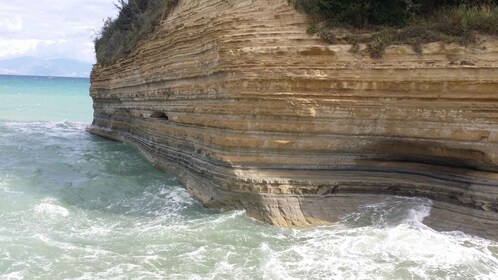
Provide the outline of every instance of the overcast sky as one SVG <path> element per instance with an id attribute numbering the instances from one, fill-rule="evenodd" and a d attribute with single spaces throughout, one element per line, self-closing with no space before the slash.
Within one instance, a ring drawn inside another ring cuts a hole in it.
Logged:
<path id="1" fill-rule="evenodd" d="M 93 37 L 103 24 L 103 19 L 110 17 L 115 17 L 118 11 L 113 4 L 116 0 L 0 0 L 0 59 L 27 55 L 42 58 L 70 58 L 95 63 L 93 44 Z"/>

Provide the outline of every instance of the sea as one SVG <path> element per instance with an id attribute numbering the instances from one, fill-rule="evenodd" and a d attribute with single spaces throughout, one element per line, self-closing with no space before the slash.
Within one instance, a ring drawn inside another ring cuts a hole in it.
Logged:
<path id="1" fill-rule="evenodd" d="M 190 196 L 175 177 L 154 168 L 132 147 L 89 134 L 84 129 L 92 122 L 92 102 L 89 96 L 89 79 L 73 78 L 17 76 L 0 76 L 0 279 L 465 279 L 498 279 L 498 243 L 457 231 L 438 232 L 421 223 L 430 212 L 431 200 L 420 198 L 392 197 L 379 203 L 363 205 L 353 212 L 343 216 L 340 222 L 331 225 L 306 228 L 279 228 L 251 219 L 242 211 L 221 211 L 204 208 Z"/>

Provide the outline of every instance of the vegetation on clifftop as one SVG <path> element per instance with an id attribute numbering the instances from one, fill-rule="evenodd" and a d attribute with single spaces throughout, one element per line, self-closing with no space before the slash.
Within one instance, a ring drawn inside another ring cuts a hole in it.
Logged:
<path id="1" fill-rule="evenodd" d="M 421 51 L 421 44 L 435 41 L 454 42 L 465 44 L 475 41 L 476 33 L 490 34 L 498 36 L 498 0 L 287 0 L 297 8 L 310 14 L 314 21 L 308 28 L 309 34 L 316 34 L 330 43 L 346 42 L 352 45 L 351 52 L 358 52 L 360 43 L 367 44 L 370 56 L 374 58 L 382 56 L 387 46 L 397 44 L 411 44 L 416 51 Z M 180 0 L 118 0 L 116 6 L 119 10 L 119 16 L 115 19 L 107 18 L 102 29 L 95 39 L 95 50 L 97 63 L 104 65 L 112 64 L 130 54 L 140 41 L 149 37 L 161 20 L 165 18 Z M 337 28 L 346 29 L 348 35 L 340 37 L 337 33 Z"/>
<path id="2" fill-rule="evenodd" d="M 368 44 L 370 56 L 375 58 L 382 56 L 387 46 L 397 44 L 411 44 L 416 51 L 421 51 L 420 44 L 437 41 L 452 42 L 467 44 L 475 41 L 476 33 L 488 34 L 498 36 L 498 0 L 288 0 L 298 8 L 310 14 L 314 21 L 308 28 L 309 34 L 316 34 L 333 44 L 343 40 L 353 45 L 351 52 L 358 51 L 358 43 Z M 339 39 L 335 31 L 338 27 L 347 28 L 350 34 Z"/>
<path id="3" fill-rule="evenodd" d="M 104 26 L 94 40 L 97 63 L 105 65 L 111 64 L 122 58 L 126 57 L 137 45 L 139 41 L 148 37 L 159 23 L 161 19 L 168 15 L 169 11 L 178 3 L 178 0 L 119 0 L 116 6 L 119 10 L 119 16 L 115 19 L 107 18 L 104 22 Z"/>

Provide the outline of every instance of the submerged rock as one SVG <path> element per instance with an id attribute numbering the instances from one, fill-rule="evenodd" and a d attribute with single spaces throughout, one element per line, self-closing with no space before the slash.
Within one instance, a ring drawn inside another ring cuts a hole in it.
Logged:
<path id="1" fill-rule="evenodd" d="M 94 101 L 94 120 L 89 132 L 134 145 L 153 164 L 178 176 L 189 191 L 205 206 L 229 209 L 244 209 L 253 217 L 280 226 L 298 226 L 329 223 L 364 204 L 379 201 L 390 195 L 427 197 L 433 200 L 431 214 L 423 221 L 437 229 L 448 230 L 456 229 L 495 239 L 498 235 L 498 40 L 483 36 L 479 43 L 465 47 L 454 44 L 433 43 L 422 46 L 420 55 L 407 46 L 390 46 L 380 60 L 350 51 L 351 45 L 329 45 L 306 33 L 307 18 L 293 9 L 286 0 L 262 1 L 189 0 L 180 2 L 168 17 L 161 22 L 151 39 L 142 42 L 127 58 L 109 66 L 95 65 L 91 77 L 91 95 Z"/>

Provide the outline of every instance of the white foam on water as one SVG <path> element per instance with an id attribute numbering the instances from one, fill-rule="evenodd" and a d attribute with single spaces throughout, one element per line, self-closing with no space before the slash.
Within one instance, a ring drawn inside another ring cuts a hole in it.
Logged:
<path id="1" fill-rule="evenodd" d="M 104 271 L 100 272 L 85 272 L 82 276 L 73 278 L 69 278 L 67 279 L 83 280 L 106 279 L 111 279 L 115 280 L 126 279 L 130 279 L 130 275 L 136 275 L 138 271 L 144 271 L 140 278 L 134 277 L 134 279 L 144 279 L 147 277 L 155 276 L 153 275 L 155 274 L 146 272 L 141 266 L 134 264 L 126 263 L 122 263 L 124 264 L 119 264 L 109 268 Z"/>
<path id="2" fill-rule="evenodd" d="M 325 233 L 321 231 L 304 234 L 308 240 L 299 242 L 289 248 L 282 250 L 272 250 L 268 251 L 269 259 L 266 273 L 270 275 L 276 274 L 277 278 L 284 279 L 293 278 L 321 279 L 329 277 L 336 277 L 340 279 L 394 279 L 406 276 L 413 278 L 431 279 L 431 275 L 445 274 L 450 278 L 458 276 L 461 270 L 470 270 L 469 276 L 477 275 L 483 272 L 496 276 L 496 261 L 475 249 L 463 247 L 442 235 L 420 233 L 406 227 L 398 227 L 384 230 L 376 229 L 363 229 L 363 232 L 352 231 L 340 233 Z M 389 277 L 396 274 L 400 276 L 391 278 Z M 482 264 L 488 262 L 487 266 Z"/>
<path id="3" fill-rule="evenodd" d="M 112 235 L 114 232 L 113 226 L 109 225 L 105 226 L 97 224 L 94 224 L 87 228 L 80 228 L 82 227 L 74 228 L 73 230 L 78 232 L 78 235 L 83 236 L 91 237 L 93 238 L 100 237 L 104 237 Z"/>
<path id="4" fill-rule="evenodd" d="M 233 263 L 230 259 L 230 252 L 222 259 L 216 262 L 210 272 L 204 275 L 189 275 L 188 279 L 210 279 L 214 280 L 221 279 L 254 279 L 255 275 L 248 274 L 248 269 L 241 266 Z"/>
<path id="5" fill-rule="evenodd" d="M 378 204 L 367 205 L 359 210 L 356 220 L 364 220 L 372 214 L 376 218 L 365 226 L 345 223 L 308 229 L 278 229 L 252 222 L 244 216 L 244 211 L 234 211 L 204 216 L 198 219 L 177 221 L 177 226 L 155 216 L 149 221 L 137 226 L 132 225 L 124 226 L 110 216 L 94 220 L 82 215 L 78 216 L 88 227 L 79 229 L 75 227 L 62 241 L 48 232 L 33 235 L 40 243 L 66 252 L 55 259 L 49 255 L 39 259 L 33 259 L 32 267 L 43 267 L 49 264 L 65 263 L 58 268 L 74 265 L 73 279 L 126 279 L 133 278 L 188 279 L 436 279 L 497 279 L 498 260 L 488 248 L 497 244 L 491 241 L 480 239 L 457 232 L 439 233 L 420 223 L 430 210 L 430 204 L 425 200 L 413 200 L 400 198 Z M 173 195 L 167 189 L 157 193 L 161 198 L 169 197 L 183 203 L 183 192 L 173 189 Z M 224 242 L 224 238 L 233 238 L 241 235 L 241 240 L 254 238 L 255 233 L 257 237 L 251 243 Z M 254 232 L 236 231 L 241 223 L 257 228 Z M 58 201 L 53 198 L 44 198 L 39 204 L 59 205 Z M 55 275 L 48 271 L 44 274 L 48 279 Z M 122 242 L 129 242 L 128 246 L 122 247 Z M 395 219 L 395 224 L 388 219 Z M 255 244 L 253 249 L 247 247 Z"/>
<path id="6" fill-rule="evenodd" d="M 79 122 L 72 122 L 64 120 L 62 121 L 36 121 L 26 122 L 10 121 L 6 121 L 0 122 L 1 125 L 15 130 L 19 132 L 27 132 L 39 130 L 41 129 L 57 131 L 79 131 L 84 130 L 88 125 L 87 123 Z"/>
<path id="7" fill-rule="evenodd" d="M 65 217 L 69 216 L 69 210 L 64 207 L 57 204 L 57 200 L 53 198 L 45 198 L 39 203 L 34 206 L 34 211 L 38 214 L 42 215 L 49 218 Z"/>
<path id="8" fill-rule="evenodd" d="M 16 188 L 12 186 L 12 181 L 13 183 L 14 178 L 8 175 L 8 174 L 6 175 L 0 176 L 0 192 L 2 192 L 10 194 L 14 194 L 17 196 L 21 195 L 24 193 L 23 192 L 16 190 Z"/>
<path id="9" fill-rule="evenodd" d="M 44 234 L 38 233 L 33 236 L 33 237 L 38 240 L 47 245 L 61 249 L 68 250 L 72 250 L 79 249 L 78 247 L 72 244 L 67 242 L 57 241 L 46 235 Z"/>
<path id="10" fill-rule="evenodd" d="M 207 217 L 202 217 L 198 219 L 188 221 L 192 229 L 197 231 L 201 231 L 209 229 L 217 228 L 224 225 L 229 224 L 234 221 L 245 217 L 245 210 L 237 210 L 226 212 L 222 212 L 217 214 L 213 213 L 213 214 Z"/>
<path id="11" fill-rule="evenodd" d="M 16 212 L 2 213 L 2 222 L 8 221 L 0 239 L 0 257 L 3 248 L 8 253 L 6 262 L 19 261 L 10 265 L 8 273 L 0 272 L 0 278 L 29 278 L 33 276 L 50 279 L 62 278 L 87 279 L 127 279 L 131 278 L 158 279 L 491 279 L 498 279 L 498 243 L 457 232 L 437 232 L 421 223 L 430 212 L 432 202 L 426 199 L 394 197 L 381 202 L 360 207 L 357 212 L 345 216 L 342 222 L 334 225 L 307 229 L 283 229 L 271 227 L 246 217 L 244 211 L 221 212 L 201 209 L 190 195 L 174 181 L 163 180 L 158 174 L 150 173 L 158 178 L 149 180 L 142 174 L 130 174 L 130 188 L 125 177 L 116 187 L 104 187 L 115 182 L 116 171 L 101 167 L 97 172 L 109 172 L 109 180 L 100 182 L 103 188 L 92 189 L 95 179 L 80 178 L 77 172 L 71 173 L 71 183 L 81 179 L 85 184 L 55 188 L 40 188 L 39 181 L 51 186 L 59 180 L 46 181 L 46 173 L 41 172 L 32 182 L 26 179 L 24 183 L 34 183 L 19 197 L 26 199 L 28 207 Z M 86 124 L 66 122 L 0 123 L 0 131 L 12 135 L 14 140 L 19 139 L 16 133 L 25 133 L 22 139 L 36 139 L 44 144 L 73 143 L 73 134 L 82 135 Z M 9 178 L 2 174 L 0 178 L 0 193 L 15 190 L 14 185 L 9 185 Z M 61 169 L 56 165 L 59 172 L 55 178 L 68 178 L 67 173 L 74 169 Z M 114 154 L 107 164 L 118 164 L 127 161 Z M 78 153 L 74 153 L 75 160 L 86 161 Z M 72 153 L 67 161 L 74 160 Z M 77 170 L 79 165 L 70 165 Z M 19 225 L 17 229 L 7 229 Z"/>
<path id="12" fill-rule="evenodd" d="M 408 211 L 408 216 L 404 221 L 405 223 L 414 224 L 421 226 L 423 225 L 423 220 L 430 215 L 432 205 L 432 201 L 431 201 L 427 199 L 420 199 L 419 204 L 415 206 Z"/>
<path id="13" fill-rule="evenodd" d="M 5 192 L 12 192 L 12 191 L 9 187 L 9 185 L 6 178 L 4 178 L 0 177 L 0 191 Z"/>
<path id="14" fill-rule="evenodd" d="M 57 137 L 74 136 L 79 134 L 86 135 L 85 130 L 88 124 L 80 122 L 71 122 L 67 121 L 53 122 L 46 121 L 26 122 L 18 122 L 9 121 L 5 122 L 0 122 L 0 129 L 2 126 L 8 129 L 4 134 L 7 135 L 15 135 L 17 138 L 21 135 L 28 135 L 39 134 L 45 136 L 53 137 Z"/>
<path id="15" fill-rule="evenodd" d="M 206 256 L 209 252 L 207 250 L 205 246 L 202 246 L 197 249 L 191 252 L 188 252 L 180 256 L 188 260 L 196 262 L 202 261 Z"/>
<path id="16" fill-rule="evenodd" d="M 1 276 L 0 279 L 11 280 L 20 280 L 25 279 L 23 271 L 14 271 L 16 272 L 11 272 L 4 275 L 0 275 Z"/>
<path id="17" fill-rule="evenodd" d="M 163 186 L 160 191 L 156 198 L 162 199 L 166 205 L 166 206 L 171 208 L 172 210 L 177 211 L 195 203 L 195 201 L 192 197 L 183 187 L 177 186 L 173 188 L 169 187 L 165 187 Z"/>
<path id="18" fill-rule="evenodd" d="M 277 253 L 271 249 L 269 245 L 265 243 L 262 243 L 259 249 L 262 253 L 263 256 L 267 256 L 261 261 L 261 274 L 264 279 L 286 279 L 293 280 L 299 278 L 294 277 L 289 274 L 287 269 L 283 262 L 279 257 Z"/>
<path id="19" fill-rule="evenodd" d="M 294 230 L 290 238 L 294 244 L 288 247 L 280 248 L 266 245 L 261 248 L 268 257 L 263 273 L 271 279 L 331 279 L 432 279 L 436 276 L 441 279 L 469 279 L 478 275 L 482 277 L 498 277 L 498 259 L 486 247 L 495 243 L 467 236 L 450 235 L 432 230 L 420 222 L 430 213 L 430 207 L 424 199 L 420 204 L 410 208 L 401 223 L 391 225 L 384 215 L 391 216 L 398 202 L 386 202 L 366 206 L 363 210 L 368 208 L 373 209 L 377 222 L 373 221 L 371 225 L 348 228 L 333 226 L 309 230 Z M 363 217 L 352 216 L 357 220 Z"/>
<path id="20" fill-rule="evenodd" d="M 81 260 L 79 261 L 88 260 L 94 260 L 114 258 L 120 257 L 118 253 L 108 250 L 104 249 L 99 246 L 80 244 L 76 244 L 70 241 L 56 240 L 48 235 L 39 233 L 33 235 L 33 238 L 40 241 L 44 245 L 64 251 L 67 254 L 58 256 L 56 259 L 47 259 L 48 263 L 55 262 L 68 261 L 73 262 L 74 256 Z"/>

